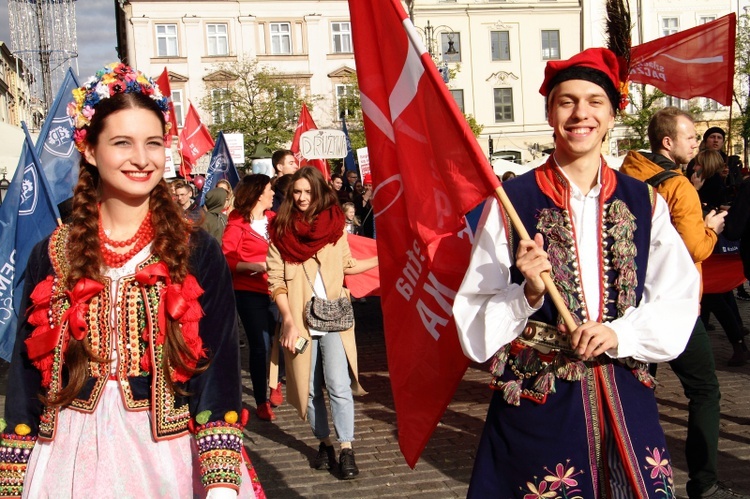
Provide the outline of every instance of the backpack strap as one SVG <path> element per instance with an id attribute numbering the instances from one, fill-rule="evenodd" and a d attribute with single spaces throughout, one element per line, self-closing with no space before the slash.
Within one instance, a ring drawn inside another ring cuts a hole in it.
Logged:
<path id="1" fill-rule="evenodd" d="M 672 170 L 664 170 L 644 181 L 656 189 L 661 183 L 670 178 L 680 175 L 680 174 Z"/>

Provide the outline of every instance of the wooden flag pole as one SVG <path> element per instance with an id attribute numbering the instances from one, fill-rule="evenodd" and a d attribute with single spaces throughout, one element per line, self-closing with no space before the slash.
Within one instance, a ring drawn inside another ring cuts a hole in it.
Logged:
<path id="1" fill-rule="evenodd" d="M 578 327 L 566 305 L 561 295 L 555 285 L 549 272 L 542 272 L 541 277 L 546 287 L 546 292 L 552 300 L 569 332 L 570 333 Z M 531 240 L 531 238 L 502 186 L 498 186 L 495 190 L 496 196 L 502 205 L 509 217 L 513 226 L 522 240 Z"/>

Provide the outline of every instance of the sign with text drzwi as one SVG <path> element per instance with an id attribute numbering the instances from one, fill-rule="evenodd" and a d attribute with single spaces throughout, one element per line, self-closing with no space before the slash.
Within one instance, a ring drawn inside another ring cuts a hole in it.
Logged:
<path id="1" fill-rule="evenodd" d="M 302 134 L 300 138 L 300 154 L 306 159 L 331 159 L 344 158 L 347 154 L 346 137 L 342 130 L 321 129 L 319 130 L 310 130 Z"/>
<path id="2" fill-rule="evenodd" d="M 244 135 L 241 133 L 224 133 L 224 138 L 228 148 L 231 158 L 235 165 L 241 164 L 245 164 L 245 154 Z"/>

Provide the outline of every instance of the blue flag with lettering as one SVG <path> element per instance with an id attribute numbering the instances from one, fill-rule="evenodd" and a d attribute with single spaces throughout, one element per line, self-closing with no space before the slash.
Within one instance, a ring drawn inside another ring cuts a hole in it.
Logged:
<path id="1" fill-rule="evenodd" d="M 342 117 L 342 130 L 345 135 L 347 151 L 347 155 L 344 159 L 345 171 L 353 171 L 357 172 L 357 167 L 355 161 L 350 139 L 344 115 Z"/>
<path id="2" fill-rule="evenodd" d="M 15 339 L 20 304 L 22 297 L 26 266 L 31 251 L 36 244 L 47 236 L 55 229 L 59 216 L 56 205 L 51 199 L 49 187 L 36 155 L 33 143 L 24 124 L 26 139 L 16 171 L 0 208 L 0 357 L 6 360 L 10 360 Z"/>
<path id="3" fill-rule="evenodd" d="M 212 154 L 209 166 L 206 174 L 206 178 L 199 200 L 199 206 L 204 206 L 206 193 L 216 186 L 220 180 L 225 179 L 229 181 L 233 189 L 239 181 L 239 175 L 231 157 L 230 152 L 223 135 L 223 132 L 219 132 Z"/>
<path id="4" fill-rule="evenodd" d="M 66 107 L 73 99 L 72 91 L 80 86 L 71 68 L 69 68 L 40 132 L 36 146 L 36 153 L 39 159 L 49 184 L 54 202 L 58 204 L 73 196 L 73 189 L 77 181 L 79 168 L 80 156 L 73 139 L 73 119 L 67 116 Z"/>

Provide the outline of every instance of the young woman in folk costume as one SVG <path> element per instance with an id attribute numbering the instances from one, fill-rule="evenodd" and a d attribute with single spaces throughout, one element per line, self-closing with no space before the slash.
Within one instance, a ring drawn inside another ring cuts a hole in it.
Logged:
<path id="1" fill-rule="evenodd" d="M 164 137 L 168 115 L 167 101 L 153 81 L 124 64 L 111 64 L 75 92 L 67 113 L 74 119 L 74 140 L 82 155 L 71 223 L 60 227 L 34 249 L 29 260 L 20 321 L 11 367 L 0 453 L 0 496 L 75 498 L 80 497 L 115 497 L 224 498 L 264 496 L 261 487 L 243 452 L 243 428 L 248 414 L 242 410 L 239 355 L 231 276 L 217 241 L 185 220 L 162 178 L 165 162 Z"/>
<path id="2" fill-rule="evenodd" d="M 361 273 L 377 266 L 377 257 L 358 261 L 352 258 L 345 230 L 345 219 L 336 195 L 317 169 L 305 166 L 293 174 L 291 185 L 277 215 L 269 226 L 270 244 L 267 261 L 268 282 L 272 297 L 278 306 L 282 319 L 280 343 L 284 349 L 287 378 L 287 398 L 303 419 L 307 417 L 315 437 L 320 440 L 318 453 L 313 462 L 313 467 L 323 470 L 337 467 L 341 478 L 352 479 L 359 474 L 352 448 L 354 437 L 354 411 L 353 394 L 364 394 L 358 381 L 356 347 L 353 328 L 339 332 L 320 331 L 310 327 L 305 317 L 305 305 L 313 295 L 332 301 L 342 297 L 344 275 Z M 322 388 L 324 383 L 328 391 L 334 426 L 341 450 L 338 464 L 332 443 Z M 299 336 L 311 341 L 309 347 L 298 353 L 295 346 Z"/>

